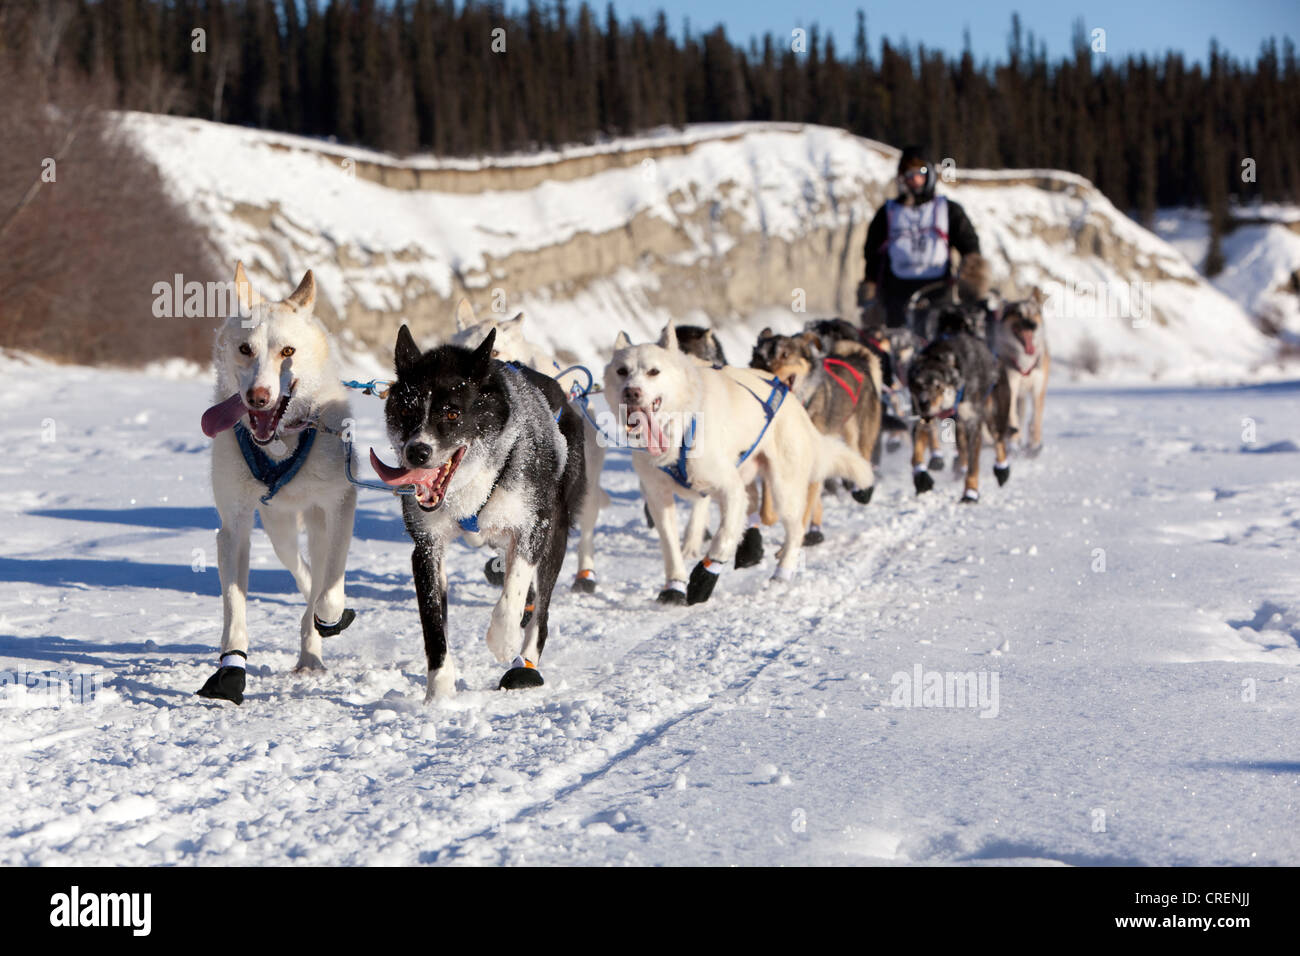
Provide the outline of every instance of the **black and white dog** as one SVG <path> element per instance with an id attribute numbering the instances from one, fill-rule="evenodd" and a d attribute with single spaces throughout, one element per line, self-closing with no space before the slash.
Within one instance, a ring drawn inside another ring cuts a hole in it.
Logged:
<path id="1" fill-rule="evenodd" d="M 536 371 L 491 359 L 495 330 L 474 350 L 447 345 L 422 353 L 404 324 L 398 333 L 395 352 L 396 379 L 386 403 L 385 414 L 390 440 L 400 455 L 399 467 L 386 466 L 372 451 L 371 462 L 380 477 L 391 486 L 414 485 L 417 494 L 403 496 L 403 520 L 414 543 L 413 570 L 428 663 L 426 702 L 455 693 L 456 669 L 447 647 L 447 584 L 443 560 L 448 541 L 463 533 L 474 533 L 507 555 L 503 592 L 493 612 L 486 638 L 489 649 L 502 664 L 514 660 L 499 684 L 504 689 L 539 686 L 544 682 L 536 666 L 547 640 L 550 598 L 565 555 L 568 533 L 585 491 L 582 421 L 558 383 Z M 529 586 L 536 582 L 536 603 L 521 644 L 520 623 Z"/>

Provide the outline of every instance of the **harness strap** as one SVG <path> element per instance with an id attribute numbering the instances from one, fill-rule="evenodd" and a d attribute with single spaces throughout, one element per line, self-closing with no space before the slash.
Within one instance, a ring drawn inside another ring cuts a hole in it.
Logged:
<path id="1" fill-rule="evenodd" d="M 253 477 L 268 487 L 268 493 L 260 498 L 261 504 L 268 504 L 277 492 L 294 478 L 304 462 L 316 436 L 316 427 L 309 427 L 301 432 L 297 446 L 290 457 L 277 461 L 272 459 L 256 445 L 246 427 L 238 421 L 234 427 L 235 435 L 242 454 Z"/>
<path id="2" fill-rule="evenodd" d="M 756 399 L 764 410 L 765 422 L 757 437 L 750 447 L 739 456 L 736 467 L 743 465 L 761 442 L 789 391 L 788 387 L 775 376 L 765 382 L 773 387 L 767 399 L 762 399 L 751 389 L 742 382 L 737 382 Z M 688 490 L 692 487 L 687 477 L 686 466 L 688 452 L 693 447 L 696 425 L 696 418 L 692 417 L 689 433 L 684 436 L 678 460 L 673 466 L 660 466 L 661 470 L 674 479 L 679 485 Z"/>
<path id="3" fill-rule="evenodd" d="M 861 395 L 864 378 L 864 374 L 851 364 L 840 359 L 825 357 L 823 361 L 823 368 L 826 373 L 849 394 L 852 403 L 855 407 Z M 850 373 L 857 383 L 858 388 L 856 392 L 852 387 L 832 370 L 831 365 L 843 366 Z"/>

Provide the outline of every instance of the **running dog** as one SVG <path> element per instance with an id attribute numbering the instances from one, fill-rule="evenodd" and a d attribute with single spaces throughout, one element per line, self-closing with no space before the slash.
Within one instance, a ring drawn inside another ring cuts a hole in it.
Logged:
<path id="1" fill-rule="evenodd" d="M 908 383 L 918 420 L 914 426 L 912 459 L 914 486 L 918 495 L 935 487 L 925 461 L 926 447 L 935 441 L 934 424 L 940 419 L 955 418 L 959 465 L 965 468 L 965 489 L 961 501 L 968 503 L 979 502 L 979 461 L 984 428 L 992 421 L 992 394 L 997 375 L 996 361 L 978 331 L 978 318 L 959 307 L 950 307 L 938 315 L 937 338 L 914 359 L 908 374 Z"/>
<path id="2" fill-rule="evenodd" d="M 821 340 L 811 331 L 798 336 L 776 336 L 768 370 L 788 386 L 804 407 L 813 423 L 821 433 L 837 436 L 862 457 L 870 474 L 881 426 L 881 367 L 876 355 L 867 347 L 846 339 L 835 340 L 828 356 L 820 352 Z M 817 544 L 823 542 L 821 497 L 817 496 L 805 544 Z M 852 498 L 862 504 L 871 501 L 875 483 L 851 489 Z"/>
<path id="3" fill-rule="evenodd" d="M 537 666 L 547 640 L 552 593 L 564 559 L 568 532 L 584 495 L 583 424 L 560 385 L 544 373 L 494 360 L 495 329 L 473 351 L 448 344 L 421 354 L 405 324 L 398 332 L 394 354 L 396 375 L 384 409 L 388 434 L 400 457 L 397 467 L 387 465 L 371 450 L 371 465 L 385 483 L 395 487 L 412 486 L 416 493 L 403 496 L 403 519 L 413 543 L 413 571 L 428 664 L 427 703 L 456 693 L 456 668 L 447 645 L 447 585 L 443 556 L 448 542 L 464 532 L 479 534 L 487 544 L 505 552 L 504 590 L 494 609 L 485 641 L 498 662 L 511 664 L 498 685 L 506 690 L 543 685 Z M 536 603 L 521 644 L 519 629 L 527 592 L 535 581 Z"/>
<path id="4" fill-rule="evenodd" d="M 1000 367 L 995 396 L 996 409 L 994 435 L 998 461 L 994 471 L 1002 485 L 1011 476 L 1006 454 L 1008 442 L 1018 435 L 1031 455 L 1041 451 L 1044 406 L 1051 364 L 1042 309 L 1043 297 L 1037 289 L 1029 298 L 1007 304 L 995 329 L 995 348 Z M 1033 416 L 1029 436 L 1023 436 L 1024 408 L 1031 398 L 1033 403 Z"/>
<path id="5" fill-rule="evenodd" d="M 626 333 L 620 333 L 605 373 L 606 396 L 618 403 L 617 420 L 633 447 L 633 461 L 659 534 L 667 581 L 659 597 L 660 603 L 695 604 L 709 600 L 723 566 L 734 559 L 745 528 L 749 486 L 761 475 L 786 533 L 775 577 L 787 581 L 794 575 L 803 541 L 805 510 L 822 479 L 833 473 L 869 486 L 871 469 L 842 443 L 819 433 L 798 401 L 786 401 L 787 387 L 778 380 L 757 370 L 705 368 L 679 351 L 673 324 L 669 323 L 657 344 L 633 345 Z M 707 495 L 718 502 L 723 518 L 707 552 L 687 577 L 676 529 L 675 494 L 691 502 Z"/>
<path id="6" fill-rule="evenodd" d="M 553 376 L 568 394 L 573 394 L 575 384 L 581 393 L 595 383 L 588 381 L 583 369 L 563 366 L 558 358 L 526 338 L 523 330 L 524 316 L 521 312 L 510 319 L 477 319 L 469 302 L 462 298 L 456 310 L 457 331 L 449 344 L 475 349 L 489 333 L 495 332 L 495 343 L 491 357 L 506 362 L 520 363 L 546 375 Z M 579 563 L 572 589 L 585 593 L 595 592 L 597 585 L 594 557 L 594 537 L 600 511 L 611 503 L 608 494 L 600 487 L 599 480 L 606 454 L 606 448 L 593 424 L 586 416 L 582 416 L 584 425 L 582 442 L 587 486 L 579 514 Z M 488 561 L 485 572 L 490 582 L 500 585 L 504 579 L 504 570 L 498 557 Z"/>
<path id="7" fill-rule="evenodd" d="M 278 557 L 292 575 L 307 604 L 301 620 L 299 670 L 323 669 L 321 637 L 337 635 L 352 622 L 356 614 L 344 606 L 344 571 L 352 534 L 356 494 L 346 475 L 348 448 L 342 437 L 351 412 L 327 329 L 312 315 L 316 292 L 312 271 L 307 271 L 296 290 L 281 302 L 267 302 L 253 291 L 240 262 L 234 276 L 241 312 L 228 318 L 217 334 L 214 351 L 218 402 L 202 414 L 202 430 L 213 439 L 212 486 L 221 524 L 217 540 L 223 614 L 220 667 L 197 693 L 206 698 L 242 703 L 248 647 L 245 610 L 249 573 L 251 531 L 257 513 Z M 305 563 L 299 549 L 299 534 L 305 524 L 310 565 Z"/>

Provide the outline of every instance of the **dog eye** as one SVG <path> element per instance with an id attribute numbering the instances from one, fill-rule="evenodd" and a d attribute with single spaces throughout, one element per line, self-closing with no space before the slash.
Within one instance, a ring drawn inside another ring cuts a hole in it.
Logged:
<path id="1" fill-rule="evenodd" d="M 239 346 L 239 352 L 245 356 L 249 356 L 253 355 L 251 346 L 247 343 L 244 343 Z"/>
<path id="2" fill-rule="evenodd" d="M 647 376 L 652 377 L 656 376 L 660 373 L 658 369 L 652 368 L 647 371 Z"/>
<path id="3" fill-rule="evenodd" d="M 446 409 L 445 416 L 448 421 L 455 421 L 459 419 L 461 412 L 456 409 Z"/>
<path id="4" fill-rule="evenodd" d="M 491 353 L 491 358 L 497 358 L 500 353 L 498 349 L 493 349 Z"/>
<path id="5" fill-rule="evenodd" d="M 295 351 L 294 347 L 284 347 L 281 351 L 281 357 L 286 358 L 291 357 Z"/>
<path id="6" fill-rule="evenodd" d="M 616 374 L 620 377 L 627 377 L 628 373 L 628 368 L 624 366 L 620 367 L 616 370 Z"/>

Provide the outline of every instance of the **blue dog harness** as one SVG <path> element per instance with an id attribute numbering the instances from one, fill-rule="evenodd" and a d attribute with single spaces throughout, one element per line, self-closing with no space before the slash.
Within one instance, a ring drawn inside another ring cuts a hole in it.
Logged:
<path id="1" fill-rule="evenodd" d="M 762 400 L 754 391 L 742 383 L 737 382 L 757 400 L 764 410 L 765 422 L 757 437 L 748 449 L 739 456 L 736 465 L 737 469 L 746 462 L 762 440 L 789 392 L 789 388 L 775 376 L 765 382 L 773 387 L 767 398 Z M 660 469 L 682 487 L 688 490 L 692 487 L 688 479 L 687 470 L 687 457 L 693 447 L 696 428 L 696 418 L 692 416 L 689 430 L 683 437 L 681 448 L 677 462 L 668 466 L 660 466 Z"/>
<path id="2" fill-rule="evenodd" d="M 268 493 L 260 498 L 262 504 L 269 504 L 276 493 L 296 476 L 312 446 L 316 435 L 316 427 L 309 427 L 301 432 L 297 446 L 289 457 L 279 461 L 273 460 L 255 444 L 249 431 L 242 423 L 237 422 L 234 426 L 235 437 L 252 476 L 268 487 Z"/>

